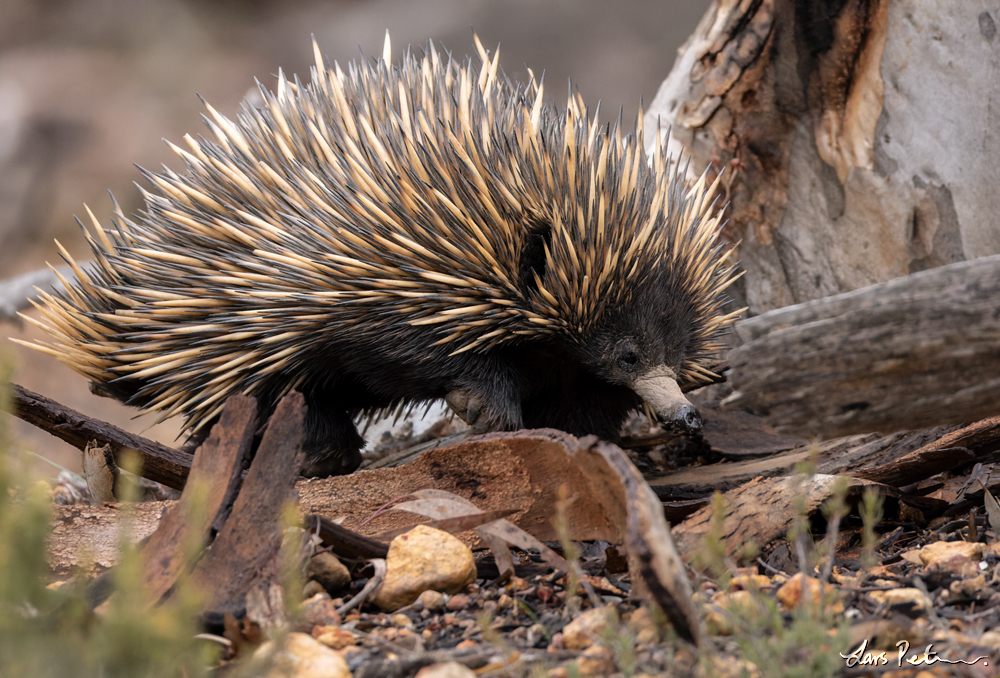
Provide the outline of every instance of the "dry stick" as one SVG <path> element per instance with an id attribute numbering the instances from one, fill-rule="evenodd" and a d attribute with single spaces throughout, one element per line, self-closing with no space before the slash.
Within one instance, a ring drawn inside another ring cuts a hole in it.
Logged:
<path id="1" fill-rule="evenodd" d="M 387 565 L 385 560 L 379 558 L 369 561 L 374 569 L 374 574 L 359 593 L 336 610 L 337 615 L 343 616 L 352 609 L 358 606 L 367 599 L 375 594 L 381 586 L 385 578 L 387 571 Z"/>
<path id="2" fill-rule="evenodd" d="M 373 539 L 342 526 L 325 517 L 318 514 L 308 514 L 303 521 L 306 527 L 315 527 L 323 543 L 331 546 L 335 554 L 339 557 L 365 560 L 375 558 L 385 558 L 388 553 L 388 545 L 383 542 Z"/>
<path id="3" fill-rule="evenodd" d="M 142 460 L 141 476 L 178 490 L 183 489 L 192 461 L 192 456 L 143 437 L 130 433 L 111 424 L 84 415 L 55 401 L 30 391 L 16 384 L 8 383 L 0 386 L 8 389 L 11 395 L 9 413 L 67 442 L 82 451 L 89 442 L 96 440 L 99 445 L 109 445 L 117 463 L 121 466 L 123 453 L 137 452 Z"/>

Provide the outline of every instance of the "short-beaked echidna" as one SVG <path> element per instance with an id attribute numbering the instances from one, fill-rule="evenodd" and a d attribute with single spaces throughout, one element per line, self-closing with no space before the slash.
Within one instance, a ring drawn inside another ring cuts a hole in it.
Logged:
<path id="1" fill-rule="evenodd" d="M 692 184 L 669 157 L 659 129 L 652 153 L 643 150 L 640 113 L 637 134 L 622 136 L 620 123 L 601 126 L 574 93 L 562 111 L 544 101 L 541 82 L 512 83 L 476 39 L 481 64 L 459 62 L 429 46 L 422 58 L 407 54 L 398 66 L 389 63 L 388 35 L 383 59 L 351 64 L 346 72 L 317 56 L 310 84 L 279 74 L 275 93 L 260 87 L 261 102 L 245 104 L 236 122 L 206 104 L 213 141 L 185 136 L 184 172 L 143 173 L 152 185 L 143 214 L 129 219 L 116 206 L 115 229 L 103 229 L 94 217 L 86 233 L 96 260 L 86 271 L 62 250 L 78 277 L 62 294 L 42 296 L 40 324 L 55 341 L 31 346 L 50 353 L 124 402 L 167 416 L 184 415 L 189 433 L 210 425 L 231 393 L 253 394 L 267 417 L 283 394 L 296 388 L 306 395 L 308 472 L 318 474 L 351 472 L 358 465 L 363 442 L 352 421 L 359 413 L 444 397 L 480 430 L 544 427 L 614 438 L 630 411 L 644 402 L 663 419 L 696 428 L 699 416 L 682 394 L 677 382 L 706 376 L 705 360 L 736 313 L 723 313 L 723 291 L 736 277 L 718 240 L 719 220 L 705 174 Z"/>

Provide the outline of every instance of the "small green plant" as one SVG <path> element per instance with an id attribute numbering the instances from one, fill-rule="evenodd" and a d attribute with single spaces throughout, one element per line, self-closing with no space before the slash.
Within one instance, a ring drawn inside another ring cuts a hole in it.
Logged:
<path id="1" fill-rule="evenodd" d="M 166 602 L 152 606 L 143 588 L 141 555 L 135 547 L 123 548 L 121 560 L 111 575 L 113 592 L 107 602 L 94 611 L 87 602 L 88 582 L 80 577 L 61 586 L 49 586 L 46 542 L 49 532 L 52 509 L 47 482 L 27 483 L 25 455 L 16 453 L 5 428 L 7 415 L 0 415 L 0 674 L 5 678 L 61 678 L 65 676 L 112 678 L 162 678 L 207 676 L 209 666 L 217 662 L 212 644 L 193 638 L 198 632 L 196 618 L 199 597 L 188 582 L 180 584 Z M 8 381 L 9 368 L 0 367 L 0 385 Z"/>
<path id="2" fill-rule="evenodd" d="M 878 537 L 875 531 L 875 526 L 879 524 L 883 516 L 883 499 L 871 487 L 863 492 L 860 511 L 863 524 L 861 565 L 866 569 L 873 567 L 879 562 L 876 552 Z"/>
<path id="3" fill-rule="evenodd" d="M 693 556 L 693 561 L 696 569 L 706 572 L 717 581 L 721 589 L 727 587 L 730 575 L 727 559 L 727 547 L 724 539 L 725 531 L 725 518 L 726 510 L 724 496 L 717 491 L 713 496 L 711 502 L 711 518 L 709 528 L 705 534 L 700 548 Z"/>
<path id="4" fill-rule="evenodd" d="M 581 609 L 581 602 L 577 593 L 581 579 L 581 573 L 579 563 L 579 550 L 576 543 L 572 540 L 569 525 L 568 511 L 576 498 L 568 496 L 566 485 L 561 485 L 558 489 L 556 507 L 556 516 L 554 525 L 563 550 L 563 556 L 570 566 L 565 578 L 565 613 L 570 617 Z"/>
<path id="5" fill-rule="evenodd" d="M 847 476 L 838 476 L 835 480 L 831 495 L 823 505 L 822 512 L 827 521 L 827 536 L 823 543 L 824 545 L 822 555 L 824 560 L 822 572 L 820 578 L 824 581 L 828 581 L 831 575 L 836 554 L 840 533 L 840 523 L 842 518 L 847 515 L 849 508 L 846 500 L 849 487 L 849 482 Z"/>
<path id="6" fill-rule="evenodd" d="M 790 623 L 785 621 L 776 601 L 768 596 L 757 594 L 764 610 L 763 614 L 742 618 L 732 637 L 741 651 L 741 657 L 754 664 L 765 678 L 822 678 L 840 675 L 843 668 L 843 661 L 838 653 L 850 643 L 846 623 L 833 621 L 824 611 L 825 606 L 803 605 L 797 608 Z"/>

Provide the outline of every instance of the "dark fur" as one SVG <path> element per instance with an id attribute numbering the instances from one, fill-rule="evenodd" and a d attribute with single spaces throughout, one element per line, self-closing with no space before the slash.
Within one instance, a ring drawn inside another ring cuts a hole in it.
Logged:
<path id="1" fill-rule="evenodd" d="M 351 419 L 360 412 L 443 398 L 450 390 L 461 389 L 480 401 L 488 430 L 514 430 L 522 428 L 556 428 L 578 436 L 592 434 L 615 441 L 629 412 L 641 405 L 640 398 L 623 383 L 650 366 L 665 363 L 679 371 L 691 333 L 689 299 L 668 284 L 669 276 L 663 271 L 658 279 L 636 289 L 634 301 L 581 341 L 531 340 L 481 353 L 469 352 L 453 355 L 430 345 L 437 337 L 430 332 L 408 327 L 412 334 L 400 344 L 368 345 L 336 342 L 325 355 L 312 356 L 316 365 L 312 378 L 301 385 L 309 410 L 306 441 L 308 475 L 348 474 L 360 465 L 363 442 Z M 285 383 L 276 377 L 261 404 L 263 418 L 269 416 Z M 621 355 L 633 351 L 638 359 L 634 365 L 622 365 Z"/>

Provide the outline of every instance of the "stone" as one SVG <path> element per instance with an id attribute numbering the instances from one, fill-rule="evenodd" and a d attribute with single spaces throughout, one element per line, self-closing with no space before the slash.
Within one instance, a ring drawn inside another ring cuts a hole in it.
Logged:
<path id="1" fill-rule="evenodd" d="M 471 597 L 465 594 L 457 594 L 450 598 L 447 603 L 447 610 L 454 612 L 461 611 L 467 609 L 472 603 Z"/>
<path id="2" fill-rule="evenodd" d="M 336 611 L 337 607 L 326 592 L 323 591 L 304 601 L 302 605 L 303 617 L 309 628 L 316 625 L 324 626 L 328 625 L 333 626 L 337 626 L 341 623 L 341 619 L 339 615 Z"/>
<path id="3" fill-rule="evenodd" d="M 762 617 L 765 612 L 759 593 L 745 590 L 727 592 L 719 592 L 712 596 L 711 605 L 707 606 L 705 614 L 706 625 L 712 635 L 731 635 L 736 629 L 736 618 L 752 620 Z"/>
<path id="4" fill-rule="evenodd" d="M 607 627 L 609 620 L 617 622 L 617 615 L 613 608 L 607 607 L 590 609 L 582 613 L 565 626 L 562 631 L 563 645 L 568 650 L 582 650 L 588 648 L 601 638 Z"/>
<path id="5" fill-rule="evenodd" d="M 272 663 L 266 678 L 287 678 L 291 676 L 298 678 L 351 678 L 351 672 L 347 663 L 341 655 L 304 633 L 289 633 L 279 649 L 272 641 L 265 642 L 255 653 L 255 658 L 270 658 Z"/>
<path id="6" fill-rule="evenodd" d="M 476 673 L 464 665 L 457 662 L 446 662 L 429 665 L 423 668 L 417 673 L 415 678 L 476 678 Z"/>
<path id="7" fill-rule="evenodd" d="M 879 603 L 884 603 L 890 606 L 912 604 L 916 610 L 924 610 L 929 608 L 932 604 L 927 595 L 918 589 L 914 588 L 898 588 L 885 591 L 873 591 L 868 594 L 871 599 Z"/>
<path id="8" fill-rule="evenodd" d="M 303 588 L 303 599 L 308 599 L 313 597 L 318 594 L 327 594 L 326 590 L 318 581 L 312 580 L 308 580 Z"/>
<path id="9" fill-rule="evenodd" d="M 833 586 L 829 584 L 823 584 L 819 579 L 808 577 L 800 573 L 793 576 L 779 588 L 776 595 L 778 599 L 786 609 L 791 610 L 799 606 L 804 588 L 809 597 L 809 602 L 814 611 L 826 614 L 841 614 L 845 610 L 839 596 Z"/>
<path id="10" fill-rule="evenodd" d="M 758 590 L 771 584 L 771 578 L 765 575 L 751 574 L 749 575 L 740 575 L 733 577 L 730 581 L 730 589 L 734 591 L 737 590 Z"/>
<path id="11" fill-rule="evenodd" d="M 604 677 L 613 674 L 616 670 L 612 652 L 609 648 L 597 645 L 589 647 L 583 651 L 576 661 L 578 671 L 580 676 L 599 676 Z"/>
<path id="12" fill-rule="evenodd" d="M 414 625 L 411 619 L 405 614 L 400 613 L 394 615 L 390 618 L 390 622 L 393 627 L 402 628 L 413 628 Z"/>
<path id="13" fill-rule="evenodd" d="M 924 546 L 919 552 L 920 558 L 925 566 L 931 566 L 958 555 L 970 561 L 978 562 L 982 557 L 985 550 L 985 545 L 980 543 L 959 541 L 953 542 L 938 541 Z"/>
<path id="14" fill-rule="evenodd" d="M 646 607 L 640 607 L 633 612 L 627 620 L 627 625 L 629 629 L 635 636 L 636 643 L 640 645 L 651 644 L 659 642 L 659 626 L 653 619 Z"/>
<path id="15" fill-rule="evenodd" d="M 991 649 L 997 652 L 1000 652 L 1000 632 L 994 631 L 988 631 L 979 638 L 978 645 Z"/>
<path id="16" fill-rule="evenodd" d="M 386 560 L 387 570 L 386 577 L 374 600 L 375 604 L 387 611 L 393 611 L 412 603 L 426 590 L 435 590 L 450 594 L 459 592 L 475 580 L 476 568 L 472 552 L 466 545 L 448 533 L 424 525 L 420 525 L 392 540 Z"/>
<path id="17" fill-rule="evenodd" d="M 424 609 L 434 611 L 442 609 L 446 604 L 446 596 L 438 591 L 430 590 L 426 590 L 419 595 L 416 602 L 424 607 Z"/>
<path id="18" fill-rule="evenodd" d="M 335 650 L 340 650 L 356 644 L 356 640 L 353 634 L 349 631 L 340 627 L 332 626 L 320 627 L 324 630 L 318 635 L 314 634 L 315 639 L 322 644 Z"/>
<path id="19" fill-rule="evenodd" d="M 307 577 L 320 583 L 326 590 L 332 594 L 342 590 L 350 584 L 351 578 L 347 567 L 342 564 L 336 556 L 329 552 L 324 551 L 316 554 L 309 560 L 306 571 Z"/>

